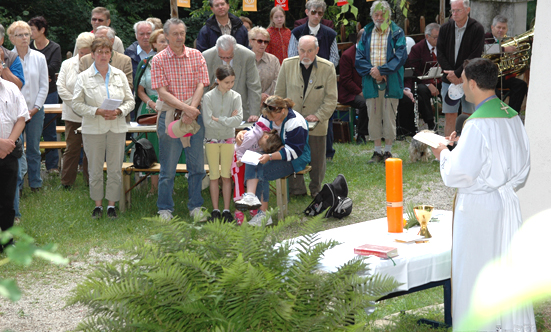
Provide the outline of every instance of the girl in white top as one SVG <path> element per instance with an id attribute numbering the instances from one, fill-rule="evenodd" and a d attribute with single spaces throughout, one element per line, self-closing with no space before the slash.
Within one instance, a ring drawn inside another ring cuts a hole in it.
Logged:
<path id="1" fill-rule="evenodd" d="M 205 149 L 209 166 L 210 188 L 210 192 L 213 206 L 213 210 L 209 220 L 221 219 L 226 222 L 230 222 L 235 220 L 229 210 L 232 192 L 232 187 L 230 175 L 230 171 L 234 153 L 235 133 L 235 128 L 241 123 L 243 114 L 241 97 L 239 93 L 231 90 L 235 82 L 235 74 L 232 68 L 227 65 L 223 65 L 216 69 L 217 83 L 213 84 L 216 86 L 204 95 L 202 104 L 203 110 L 203 118 L 205 129 Z M 224 209 L 221 215 L 219 208 L 219 190 L 218 179 L 222 176 L 223 189 Z"/>

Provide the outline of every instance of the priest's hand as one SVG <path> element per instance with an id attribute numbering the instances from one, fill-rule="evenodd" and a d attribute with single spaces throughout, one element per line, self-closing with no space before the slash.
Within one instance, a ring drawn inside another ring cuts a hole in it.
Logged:
<path id="1" fill-rule="evenodd" d="M 434 155 L 437 160 L 440 160 L 440 155 L 443 150 L 448 148 L 447 146 L 441 143 L 440 143 L 438 147 L 439 148 L 432 148 L 431 146 L 431 149 Z"/>

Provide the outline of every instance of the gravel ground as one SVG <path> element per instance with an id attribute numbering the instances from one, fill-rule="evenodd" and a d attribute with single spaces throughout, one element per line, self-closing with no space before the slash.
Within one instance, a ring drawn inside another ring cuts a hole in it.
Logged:
<path id="1" fill-rule="evenodd" d="M 0 297 L 0 331 L 27 332 L 57 332 L 74 330 L 78 324 L 85 316 L 87 312 L 87 307 L 77 305 L 69 307 L 64 306 L 71 291 L 86 275 L 92 271 L 93 266 L 99 263 L 122 259 L 122 253 L 111 255 L 92 250 L 85 261 L 74 261 L 58 270 L 18 277 L 18 284 L 23 293 L 22 299 L 14 303 Z"/>
<path id="2" fill-rule="evenodd" d="M 105 254 L 98 249 L 91 251 L 85 261 L 74 261 L 59 270 L 30 275 L 23 275 L 18 277 L 18 283 L 23 292 L 23 297 L 16 303 L 0 298 L 0 331 L 28 332 L 41 332 L 52 331 L 57 332 L 73 330 L 85 316 L 88 308 L 81 306 L 65 307 L 66 300 L 70 295 L 71 290 L 91 271 L 94 265 L 104 261 L 111 261 L 123 258 L 121 253 L 114 255 Z M 429 202 L 438 209 L 445 210 L 451 210 L 454 190 L 445 187 L 438 176 L 432 181 L 426 182 L 418 192 L 412 193 L 404 192 L 404 197 L 411 202 Z M 365 216 L 364 220 L 379 218 L 385 214 L 384 209 L 376 211 L 355 206 L 354 213 Z M 344 226 L 349 223 L 346 218 L 342 220 L 333 220 L 328 228 Z"/>

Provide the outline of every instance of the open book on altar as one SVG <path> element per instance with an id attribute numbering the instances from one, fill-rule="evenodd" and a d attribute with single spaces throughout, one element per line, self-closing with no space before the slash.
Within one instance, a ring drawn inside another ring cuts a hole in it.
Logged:
<path id="1" fill-rule="evenodd" d="M 417 140 L 434 148 L 438 148 L 439 143 L 441 143 L 445 145 L 447 145 L 451 142 L 444 137 L 430 132 L 423 132 L 423 131 L 418 133 L 412 138 Z"/>

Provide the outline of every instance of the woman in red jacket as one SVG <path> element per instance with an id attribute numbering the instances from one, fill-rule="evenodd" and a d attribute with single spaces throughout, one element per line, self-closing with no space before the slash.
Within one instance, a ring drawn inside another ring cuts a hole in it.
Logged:
<path id="1" fill-rule="evenodd" d="M 270 15 L 270 23 L 268 29 L 267 29 L 270 35 L 270 42 L 265 51 L 276 56 L 279 60 L 281 65 L 284 59 L 288 57 L 288 48 L 289 42 L 291 35 L 291 30 L 285 27 L 285 13 L 281 6 L 276 6 L 271 10 Z"/>

